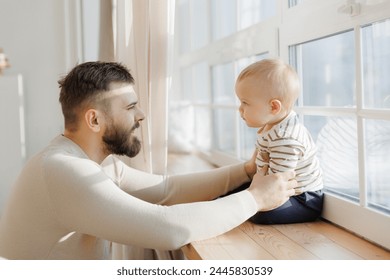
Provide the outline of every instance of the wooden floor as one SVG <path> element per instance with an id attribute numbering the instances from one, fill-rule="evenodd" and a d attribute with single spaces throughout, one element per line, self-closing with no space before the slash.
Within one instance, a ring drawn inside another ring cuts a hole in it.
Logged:
<path id="1" fill-rule="evenodd" d="M 183 251 L 190 259 L 248 259 L 248 254 L 253 254 L 251 259 L 280 259 L 284 260 L 289 259 L 303 260 L 310 259 L 339 260 L 351 259 L 358 260 L 362 259 L 375 260 L 390 260 L 390 251 L 369 242 L 341 228 L 326 221 L 317 221 L 319 222 L 284 225 L 276 225 L 258 226 L 247 222 L 229 232 L 224 235 L 207 240 L 195 242 L 185 247 Z M 168 160 L 168 173 L 173 174 L 177 174 L 210 169 L 215 167 L 193 155 L 169 155 Z M 258 248 L 254 252 L 250 252 L 254 247 Z"/>

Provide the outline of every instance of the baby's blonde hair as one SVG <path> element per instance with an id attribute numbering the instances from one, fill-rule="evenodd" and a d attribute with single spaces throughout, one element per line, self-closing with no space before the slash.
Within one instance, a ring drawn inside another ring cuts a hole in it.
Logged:
<path id="1" fill-rule="evenodd" d="M 237 83 L 247 78 L 253 78 L 260 83 L 269 83 L 271 90 L 269 93 L 271 99 L 278 99 L 286 106 L 287 110 L 291 110 L 300 93 L 300 85 L 299 78 L 295 70 L 289 65 L 280 59 L 265 59 L 254 63 L 245 68 L 239 75 L 237 79 Z"/>

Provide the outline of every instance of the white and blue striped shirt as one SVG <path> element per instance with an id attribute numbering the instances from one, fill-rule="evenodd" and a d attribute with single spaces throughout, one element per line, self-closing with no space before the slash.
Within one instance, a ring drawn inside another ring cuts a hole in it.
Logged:
<path id="1" fill-rule="evenodd" d="M 317 149 L 313 140 L 309 132 L 299 121 L 296 113 L 293 110 L 285 119 L 267 131 L 258 133 L 256 145 L 258 152 L 256 162 L 260 170 L 264 165 L 268 165 L 268 174 L 293 170 L 296 172 L 296 178 L 298 185 L 296 189 L 296 195 L 308 191 L 316 191 L 323 188 L 322 171 L 316 153 Z"/>

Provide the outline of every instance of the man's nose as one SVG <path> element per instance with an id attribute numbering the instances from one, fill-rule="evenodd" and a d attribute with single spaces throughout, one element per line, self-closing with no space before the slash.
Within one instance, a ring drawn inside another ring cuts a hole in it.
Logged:
<path id="1" fill-rule="evenodd" d="M 135 120 L 139 122 L 145 119 L 145 115 L 143 111 L 139 108 L 137 108 L 137 112 L 135 118 L 137 119 Z"/>

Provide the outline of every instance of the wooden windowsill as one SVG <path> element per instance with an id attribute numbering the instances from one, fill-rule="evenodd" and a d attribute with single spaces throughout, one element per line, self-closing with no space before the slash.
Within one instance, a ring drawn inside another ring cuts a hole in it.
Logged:
<path id="1" fill-rule="evenodd" d="M 212 260 L 237 259 L 293 259 L 297 260 L 316 259 L 340 260 L 345 259 L 349 259 L 390 260 L 390 251 L 389 251 L 366 240 L 325 220 L 321 220 L 316 222 L 284 225 L 255 225 L 249 222 L 244 223 L 238 227 L 224 234 L 211 239 L 194 242 L 183 247 L 182 250 L 188 259 L 208 259 Z M 216 167 L 193 154 L 170 154 L 168 157 L 168 174 L 178 174 L 211 169 Z"/>
<path id="2" fill-rule="evenodd" d="M 194 242 L 183 247 L 182 250 L 188 259 L 197 260 L 390 260 L 390 252 L 332 224 L 322 220 L 316 222 L 295 224 L 277 225 L 256 225 L 250 222 L 246 222 L 234 229 L 224 234 L 211 239 Z"/>

